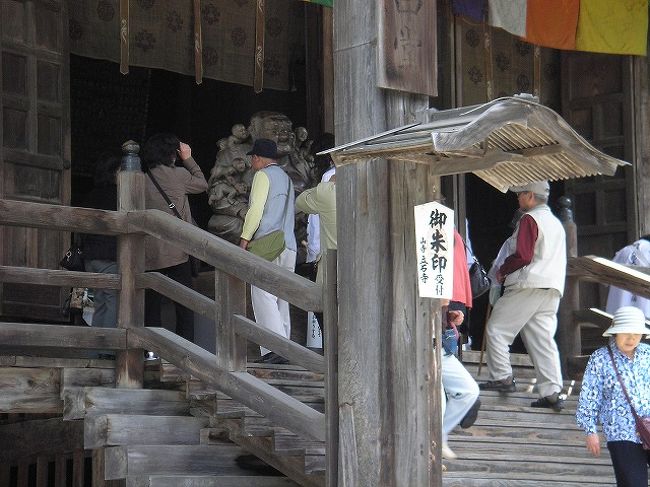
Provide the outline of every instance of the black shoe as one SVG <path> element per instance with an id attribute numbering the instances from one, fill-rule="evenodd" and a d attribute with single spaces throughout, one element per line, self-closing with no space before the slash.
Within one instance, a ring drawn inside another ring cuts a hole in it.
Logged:
<path id="1" fill-rule="evenodd" d="M 511 376 L 507 378 L 502 380 L 488 381 L 484 383 L 479 384 L 479 389 L 487 391 L 510 392 L 516 392 L 516 386 L 514 378 Z"/>
<path id="2" fill-rule="evenodd" d="M 460 423 L 461 428 L 466 429 L 472 426 L 476 422 L 481 403 L 480 399 L 477 398 L 476 402 L 471 407 L 463 418 Z"/>
<path id="3" fill-rule="evenodd" d="M 558 393 L 554 393 L 549 396 L 543 397 L 531 403 L 531 407 L 538 408 L 548 408 L 552 409 L 556 412 L 561 412 L 565 407 L 565 400 Z"/>
<path id="4" fill-rule="evenodd" d="M 283 357 L 280 356 L 274 352 L 268 352 L 261 357 L 255 361 L 256 363 L 275 364 L 287 364 L 290 362 Z"/>

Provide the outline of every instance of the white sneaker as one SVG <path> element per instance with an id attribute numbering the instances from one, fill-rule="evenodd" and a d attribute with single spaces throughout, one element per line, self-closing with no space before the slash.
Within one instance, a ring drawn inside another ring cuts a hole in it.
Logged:
<path id="1" fill-rule="evenodd" d="M 458 458 L 458 457 L 448 445 L 447 443 L 443 443 L 441 448 L 441 452 L 442 456 L 444 459 L 453 460 Z"/>

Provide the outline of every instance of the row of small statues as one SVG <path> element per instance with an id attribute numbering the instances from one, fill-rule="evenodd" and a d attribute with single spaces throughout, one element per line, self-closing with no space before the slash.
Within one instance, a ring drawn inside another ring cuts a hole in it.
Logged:
<path id="1" fill-rule="evenodd" d="M 291 120 L 285 115 L 277 112 L 263 111 L 252 116 L 248 127 L 240 123 L 233 126 L 230 135 L 219 140 L 216 160 L 209 179 L 209 204 L 215 214 L 209 221 L 208 228 L 211 232 L 234 243 L 238 243 L 248 205 L 248 196 L 250 192 L 253 175 L 250 158 L 247 154 L 251 149 L 255 140 L 259 138 L 268 138 L 276 141 L 280 158 L 277 162 L 287 173 L 292 180 L 297 194 L 317 184 L 317 170 L 311 150 L 313 141 L 308 139 L 308 131 L 303 127 L 298 127 L 293 131 Z"/>

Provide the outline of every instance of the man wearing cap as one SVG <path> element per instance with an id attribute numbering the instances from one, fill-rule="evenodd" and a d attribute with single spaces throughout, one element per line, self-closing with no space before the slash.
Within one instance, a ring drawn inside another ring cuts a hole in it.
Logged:
<path id="1" fill-rule="evenodd" d="M 249 208 L 244 221 L 240 242 L 240 248 L 247 249 L 249 242 L 279 230 L 284 231 L 285 250 L 272 262 L 293 272 L 295 268 L 296 254 L 296 242 L 294 234 L 294 188 L 290 179 L 277 163 L 278 156 L 276 143 L 269 139 L 256 139 L 252 150 L 246 154 L 252 156 L 251 163 L 254 173 L 249 200 Z M 268 292 L 251 285 L 251 299 L 256 321 L 261 326 L 286 338 L 290 338 L 291 327 L 289 309 L 289 304 Z M 262 357 L 260 361 L 270 363 L 285 363 L 287 360 L 260 346 Z"/>
<path id="2" fill-rule="evenodd" d="M 495 304 L 486 331 L 487 366 L 490 377 L 489 381 L 480 385 L 481 390 L 494 390 L 502 392 L 515 392 L 515 383 L 509 358 L 509 348 L 517 334 L 521 332 L 522 339 L 535 368 L 540 399 L 531 403 L 532 407 L 548 407 L 560 412 L 564 407 L 564 400 L 559 396 L 562 389 L 562 376 L 558 349 L 554 337 L 557 326 L 557 311 L 564 287 L 566 268 L 566 245 L 564 228 L 548 207 L 549 185 L 547 181 L 539 181 L 509 189 L 517 195 L 520 209 L 525 212 L 513 236 L 516 246 L 514 252 L 507 257 L 497 272 L 497 280 L 504 284 L 504 294 Z"/>

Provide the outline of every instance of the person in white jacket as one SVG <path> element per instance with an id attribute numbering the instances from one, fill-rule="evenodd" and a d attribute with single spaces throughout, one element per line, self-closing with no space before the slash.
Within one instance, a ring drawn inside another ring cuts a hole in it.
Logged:
<path id="1" fill-rule="evenodd" d="M 626 265 L 632 265 L 644 267 L 650 267 L 650 235 L 646 235 L 631 244 L 624 247 L 616 253 L 613 259 L 615 263 Z M 608 296 L 606 308 L 607 313 L 613 314 L 620 308 L 624 306 L 632 306 L 641 310 L 644 314 L 646 318 L 650 318 L 650 300 L 614 286 L 610 286 Z"/>

